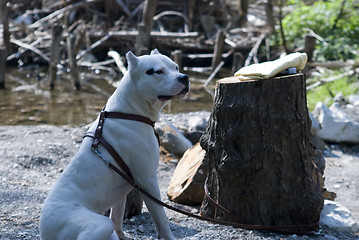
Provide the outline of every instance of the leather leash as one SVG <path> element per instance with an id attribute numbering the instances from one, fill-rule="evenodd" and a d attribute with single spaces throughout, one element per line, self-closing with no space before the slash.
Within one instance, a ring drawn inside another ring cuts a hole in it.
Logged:
<path id="1" fill-rule="evenodd" d="M 225 213 L 240 222 L 240 223 L 231 222 L 198 215 L 176 208 L 161 201 L 153 196 L 138 185 L 134 180 L 131 172 L 121 157 L 113 147 L 105 139 L 102 135 L 103 126 L 106 118 L 112 118 L 136 121 L 144 123 L 154 127 L 155 122 L 146 117 L 138 115 L 118 112 L 108 112 L 104 110 L 105 108 L 101 111 L 98 124 L 94 133 L 89 132 L 83 137 L 90 137 L 94 139 L 91 147 L 92 151 L 98 155 L 105 163 L 108 167 L 112 169 L 118 174 L 134 188 L 156 203 L 173 211 L 201 220 L 223 225 L 236 227 L 245 229 L 262 230 L 267 230 L 291 233 L 308 234 L 312 232 L 312 229 L 318 227 L 318 222 L 310 224 L 279 226 L 268 226 L 253 224 L 249 224 L 220 205 L 211 197 L 207 187 L 207 178 L 204 185 L 205 195 L 209 201 L 216 207 L 221 209 Z M 110 154 L 123 171 L 122 171 L 114 165 L 99 152 L 98 147 L 100 143 Z M 154 129 L 154 134 L 155 134 L 159 144 L 159 138 Z"/>

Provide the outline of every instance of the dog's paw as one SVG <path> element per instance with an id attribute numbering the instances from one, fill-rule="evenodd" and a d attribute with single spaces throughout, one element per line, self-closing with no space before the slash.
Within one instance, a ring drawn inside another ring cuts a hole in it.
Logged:
<path id="1" fill-rule="evenodd" d="M 176 240 L 172 234 L 172 232 L 169 236 L 165 237 L 158 236 L 156 237 L 160 240 Z"/>
<path id="2" fill-rule="evenodd" d="M 117 233 L 118 236 L 120 240 L 132 240 L 132 237 L 130 235 L 126 234 L 123 232 L 119 233 Z"/>

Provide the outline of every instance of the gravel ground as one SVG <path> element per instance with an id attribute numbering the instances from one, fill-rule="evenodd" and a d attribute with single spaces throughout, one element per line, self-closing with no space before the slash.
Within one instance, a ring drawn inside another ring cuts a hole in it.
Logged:
<path id="1" fill-rule="evenodd" d="M 0 177 L 1 181 L 0 196 L 0 240 L 17 239 L 39 239 L 38 223 L 42 204 L 50 188 L 77 150 L 81 142 L 86 127 L 59 127 L 43 125 L 39 126 L 0 126 Z M 284 235 L 270 232 L 246 230 L 212 224 L 187 217 L 171 211 L 166 210 L 173 233 L 177 239 L 302 239 L 359 239 L 359 233 L 355 234 L 337 232 L 323 227 L 319 232 L 308 236 Z M 337 201 L 351 209 L 354 218 L 358 223 L 359 217 L 359 203 L 358 182 L 359 156 L 357 147 L 342 147 L 334 145 L 325 154 L 327 159 L 326 186 L 329 190 L 335 191 L 338 196 Z M 135 239 L 156 239 L 155 228 L 146 207 L 141 215 L 125 220 L 124 227 L 125 231 Z M 166 189 L 176 165 L 176 161 L 172 160 L 166 163 L 161 162 L 159 169 L 159 180 L 163 199 L 168 202 L 166 195 Z M 198 214 L 198 207 L 192 207 L 176 205 Z"/>

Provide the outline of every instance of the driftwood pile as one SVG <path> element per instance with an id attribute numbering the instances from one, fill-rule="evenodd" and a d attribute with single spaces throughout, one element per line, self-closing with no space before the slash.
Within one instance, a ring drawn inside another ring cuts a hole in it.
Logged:
<path id="1" fill-rule="evenodd" d="M 50 86 L 53 87 L 56 74 L 59 70 L 64 72 L 70 68 L 76 88 L 80 88 L 77 70 L 78 66 L 96 70 L 114 72 L 113 65 L 115 61 L 107 56 L 108 50 L 114 50 L 122 56 L 130 50 L 139 54 L 148 53 L 150 49 L 157 48 L 164 54 L 171 56 L 182 66 L 193 67 L 202 67 L 200 71 L 207 70 L 216 74 L 223 65 L 235 55 L 236 65 L 244 65 L 244 56 L 248 55 L 247 62 L 256 61 L 256 54 L 260 44 L 268 34 L 270 28 L 265 24 L 266 18 L 266 4 L 248 5 L 248 1 L 200 0 L 174 1 L 152 0 L 143 1 L 137 0 L 78 0 L 66 1 L 38 0 L 29 2 L 25 1 L 12 1 L 6 0 L 1 2 L 0 46 L 0 55 L 7 64 L 19 64 L 24 65 L 32 63 L 49 65 Z M 262 19 L 261 24 L 251 25 L 245 20 L 249 10 L 254 12 L 258 19 Z M 239 6 L 238 2 L 247 3 Z"/>

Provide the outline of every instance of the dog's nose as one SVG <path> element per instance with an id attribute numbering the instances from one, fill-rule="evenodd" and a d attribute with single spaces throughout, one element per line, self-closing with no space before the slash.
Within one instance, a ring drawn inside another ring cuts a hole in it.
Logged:
<path id="1" fill-rule="evenodd" d="M 182 74 L 178 77 L 178 81 L 181 83 L 187 88 L 189 87 L 189 79 L 187 75 L 186 74 Z"/>

